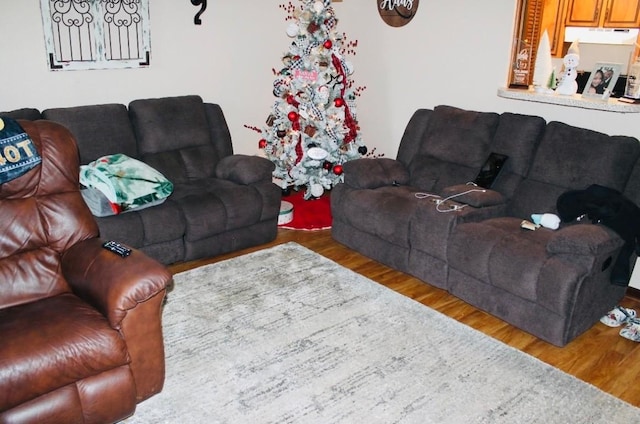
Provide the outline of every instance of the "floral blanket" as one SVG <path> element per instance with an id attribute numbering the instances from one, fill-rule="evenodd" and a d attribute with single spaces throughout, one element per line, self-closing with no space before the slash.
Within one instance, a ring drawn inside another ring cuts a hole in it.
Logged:
<path id="1" fill-rule="evenodd" d="M 88 164 L 80 167 L 80 182 L 83 186 L 97 190 L 102 193 L 111 206 L 115 214 L 158 204 L 164 201 L 173 191 L 173 184 L 155 169 L 142 162 L 122 154 L 115 154 L 102 157 Z"/>

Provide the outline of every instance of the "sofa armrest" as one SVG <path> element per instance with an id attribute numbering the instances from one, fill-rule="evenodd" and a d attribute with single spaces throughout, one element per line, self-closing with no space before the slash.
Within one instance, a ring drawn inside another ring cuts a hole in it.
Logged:
<path id="1" fill-rule="evenodd" d="M 476 208 L 493 206 L 507 203 L 505 197 L 500 193 L 496 191 L 466 184 L 459 184 L 444 188 L 440 194 L 441 197 L 456 201 L 456 202 L 466 204 Z"/>
<path id="2" fill-rule="evenodd" d="M 172 281 L 172 276 L 168 269 L 140 251 L 133 250 L 130 256 L 123 258 L 103 248 L 101 239 L 93 238 L 78 243 L 65 252 L 62 259 L 62 271 L 75 294 L 90 304 L 107 317 L 111 326 L 119 332 L 126 342 L 130 361 L 130 369 L 135 382 L 137 403 L 161 391 L 164 383 L 165 371 L 164 345 L 161 321 L 162 306 L 167 287 Z"/>
<path id="3" fill-rule="evenodd" d="M 216 177 L 222 179 L 229 180 L 239 184 L 247 185 L 263 181 L 271 181 L 273 172 L 275 168 L 275 164 L 264 157 L 235 154 L 223 158 L 218 164 L 216 168 Z"/>
<path id="4" fill-rule="evenodd" d="M 623 246 L 624 241 L 611 230 L 601 225 L 587 224 L 576 224 L 560 228 L 560 229 L 554 232 L 546 246 L 547 253 L 556 254 L 600 255 L 614 251 Z"/>
<path id="5" fill-rule="evenodd" d="M 131 255 L 125 258 L 119 256 L 103 248 L 102 244 L 104 240 L 93 238 L 78 243 L 65 252 L 62 259 L 62 272 L 75 294 L 92 305 L 106 317 L 113 328 L 120 331 L 122 323 L 129 311 L 141 304 L 159 295 L 163 297 L 168 284 L 172 281 L 172 276 L 168 269 L 140 251 L 133 249 Z"/>
<path id="6" fill-rule="evenodd" d="M 409 181 L 409 173 L 405 166 L 399 161 L 387 158 L 361 158 L 346 162 L 344 165 L 344 183 L 356 189 L 372 189 L 385 186 L 396 185 L 406 185 Z"/>

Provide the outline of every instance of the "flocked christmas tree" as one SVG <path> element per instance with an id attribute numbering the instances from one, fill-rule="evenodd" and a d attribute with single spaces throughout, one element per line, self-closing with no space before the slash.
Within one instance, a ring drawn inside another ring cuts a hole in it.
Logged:
<path id="1" fill-rule="evenodd" d="M 306 188 L 304 198 L 318 197 L 343 179 L 343 163 L 368 153 L 362 141 L 356 117 L 356 101 L 364 87 L 354 88 L 350 76 L 353 72 L 353 65 L 344 59 L 346 54 L 355 53 L 356 42 L 346 43 L 346 36 L 337 31 L 337 20 L 330 0 L 301 0 L 301 7 L 281 5 L 288 13 L 287 35 L 294 39 L 282 59 L 284 66 L 280 71 L 273 70 L 276 76 L 273 86 L 273 93 L 277 98 L 263 128 L 249 127 L 261 133 L 259 147 L 276 166 L 274 176 L 282 188 Z"/>

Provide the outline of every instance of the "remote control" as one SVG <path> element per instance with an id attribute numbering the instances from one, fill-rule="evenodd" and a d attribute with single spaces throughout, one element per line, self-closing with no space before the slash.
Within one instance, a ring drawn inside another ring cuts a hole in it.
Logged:
<path id="1" fill-rule="evenodd" d="M 103 243 L 102 247 L 124 258 L 128 257 L 131 253 L 133 251 L 129 248 L 115 241 L 106 241 L 108 242 Z"/>

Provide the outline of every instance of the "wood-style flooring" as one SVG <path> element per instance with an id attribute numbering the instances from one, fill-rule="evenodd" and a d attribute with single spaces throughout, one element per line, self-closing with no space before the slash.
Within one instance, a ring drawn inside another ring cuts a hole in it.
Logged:
<path id="1" fill-rule="evenodd" d="M 640 344 L 630 341 L 619 336 L 619 328 L 610 328 L 598 323 L 585 333 L 563 348 L 558 348 L 512 326 L 462 301 L 442 290 L 431 286 L 413 277 L 385 266 L 345 247 L 332 239 L 330 230 L 314 231 L 299 231 L 279 229 L 277 239 L 271 243 L 208 259 L 170 265 L 170 270 L 175 273 L 287 242 L 294 241 L 342 265 L 421 303 L 539 359 L 640 408 Z M 640 300 L 627 296 L 621 304 L 634 309 L 640 313 Z"/>

